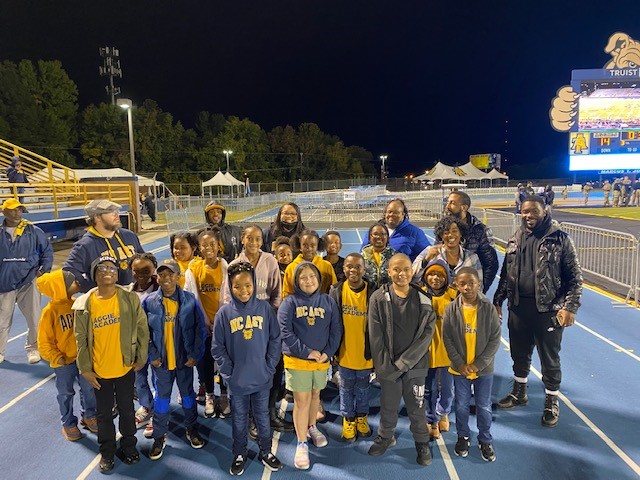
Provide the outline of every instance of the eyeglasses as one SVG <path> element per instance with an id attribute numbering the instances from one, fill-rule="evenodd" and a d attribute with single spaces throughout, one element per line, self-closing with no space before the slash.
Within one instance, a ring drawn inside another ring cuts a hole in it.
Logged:
<path id="1" fill-rule="evenodd" d="M 98 265 L 96 269 L 100 272 L 107 273 L 105 272 L 114 273 L 118 271 L 118 268 L 113 266 L 102 265 Z"/>

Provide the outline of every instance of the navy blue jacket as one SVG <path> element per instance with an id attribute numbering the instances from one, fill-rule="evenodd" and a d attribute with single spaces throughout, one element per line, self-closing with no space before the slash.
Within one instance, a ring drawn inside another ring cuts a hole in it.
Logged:
<path id="1" fill-rule="evenodd" d="M 389 237 L 389 245 L 398 253 L 403 253 L 409 256 L 412 262 L 430 243 L 425 234 L 420 228 L 410 223 L 409 218 L 405 218 Z M 361 248 L 361 251 L 369 242 L 368 231 L 364 236 Z"/>
<path id="2" fill-rule="evenodd" d="M 53 262 L 53 249 L 45 234 L 39 227 L 29 224 L 25 227 L 24 232 L 13 240 L 10 233 L 6 231 L 6 226 L 4 222 L 0 228 L 0 294 L 16 290 L 29 283 L 35 278 L 38 272 L 46 273 L 51 270 Z"/>
<path id="3" fill-rule="evenodd" d="M 80 284 L 82 292 L 86 292 L 97 285 L 90 278 L 89 272 L 92 261 L 105 255 L 115 256 L 119 261 L 118 284 L 124 286 L 133 282 L 133 278 L 127 261 L 136 253 L 143 253 L 144 251 L 136 234 L 128 229 L 120 228 L 112 238 L 108 239 L 97 236 L 90 232 L 86 232 L 83 237 L 75 243 L 62 268 L 73 273 Z M 116 235 L 120 238 L 129 251 L 125 252 L 118 241 Z M 111 247 L 111 251 L 108 246 L 107 241 Z"/>
<path id="4" fill-rule="evenodd" d="M 189 357 L 199 360 L 203 357 L 205 348 L 206 329 L 202 309 L 192 293 L 186 292 L 177 285 L 178 300 L 179 304 L 174 332 L 174 340 L 177 368 L 183 367 Z M 163 364 L 166 365 L 166 357 L 164 333 L 165 313 L 162 289 L 158 289 L 145 298 L 142 304 L 143 308 L 147 315 L 149 326 L 150 339 L 149 346 L 149 362 L 160 358 Z"/>
<path id="5" fill-rule="evenodd" d="M 278 319 L 282 336 L 282 349 L 284 354 L 303 359 L 307 359 L 310 353 L 314 350 L 324 353 L 330 358 L 335 354 L 339 347 L 343 333 L 343 329 L 336 301 L 328 295 L 320 292 L 319 288 L 311 295 L 304 293 L 295 281 L 295 293 L 286 297 L 278 309 Z M 316 266 L 309 262 L 302 262 L 295 268 L 296 275 L 301 266 L 312 265 L 320 279 L 320 274 Z M 314 321 L 308 321 L 311 317 Z"/>
<path id="6" fill-rule="evenodd" d="M 271 388 L 276 367 L 281 357 L 281 346 L 280 331 L 273 308 L 268 302 L 255 298 L 255 279 L 254 277 L 254 293 L 246 304 L 235 297 L 231 288 L 231 301 L 219 309 L 215 316 L 211 352 L 226 383 L 231 395 L 247 395 Z"/>

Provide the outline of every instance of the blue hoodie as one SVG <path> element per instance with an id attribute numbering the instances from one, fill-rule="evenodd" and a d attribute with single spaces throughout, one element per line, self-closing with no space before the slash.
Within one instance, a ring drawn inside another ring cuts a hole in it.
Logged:
<path id="1" fill-rule="evenodd" d="M 246 304 L 237 299 L 230 287 L 231 300 L 219 309 L 215 317 L 212 340 L 211 353 L 217 364 L 231 395 L 248 395 L 271 388 L 276 367 L 281 357 L 281 347 L 280 332 L 273 308 L 269 303 L 256 297 L 255 277 L 253 273 L 254 292 Z M 231 277 L 228 282 L 231 286 Z"/>
<path id="2" fill-rule="evenodd" d="M 303 292 L 300 288 L 298 282 L 298 272 L 302 267 L 310 265 L 315 269 L 320 279 L 320 273 L 315 265 L 310 262 L 302 262 L 295 268 L 294 279 L 295 293 L 286 297 L 280 306 L 278 312 L 278 319 L 282 336 L 282 345 L 283 353 L 288 356 L 306 360 L 311 352 L 315 350 L 325 354 L 330 358 L 335 354 L 339 347 L 342 337 L 343 329 L 336 301 L 327 294 L 321 293 L 319 289 L 310 295 Z"/>
<path id="3" fill-rule="evenodd" d="M 174 341 L 177 367 L 181 369 L 189 358 L 200 360 L 204 355 L 206 331 L 202 309 L 192 293 L 186 292 L 177 285 L 176 292 L 172 297 L 178 296 L 178 310 L 174 332 Z M 160 358 L 166 366 L 166 357 L 164 333 L 165 311 L 163 300 L 163 290 L 159 289 L 147 296 L 141 305 L 148 317 L 150 339 L 149 346 L 149 360 L 152 361 Z"/>

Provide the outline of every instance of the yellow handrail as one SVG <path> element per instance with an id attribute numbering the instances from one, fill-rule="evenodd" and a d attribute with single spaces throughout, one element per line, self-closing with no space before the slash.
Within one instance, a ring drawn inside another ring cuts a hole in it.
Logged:
<path id="1" fill-rule="evenodd" d="M 59 181 L 77 183 L 78 179 L 74 170 L 66 166 L 4 140 L 0 138 L 0 168 L 4 171 L 10 164 L 12 156 L 18 156 L 22 162 L 22 168 L 32 182 L 54 182 Z"/>

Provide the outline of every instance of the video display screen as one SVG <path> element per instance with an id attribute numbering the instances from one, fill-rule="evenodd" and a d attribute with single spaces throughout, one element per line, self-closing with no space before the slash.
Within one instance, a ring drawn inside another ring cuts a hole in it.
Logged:
<path id="1" fill-rule="evenodd" d="M 638 82 L 609 82 L 581 82 L 581 91 L 579 100 L 578 131 L 609 131 L 640 130 L 640 89 L 636 88 Z"/>

